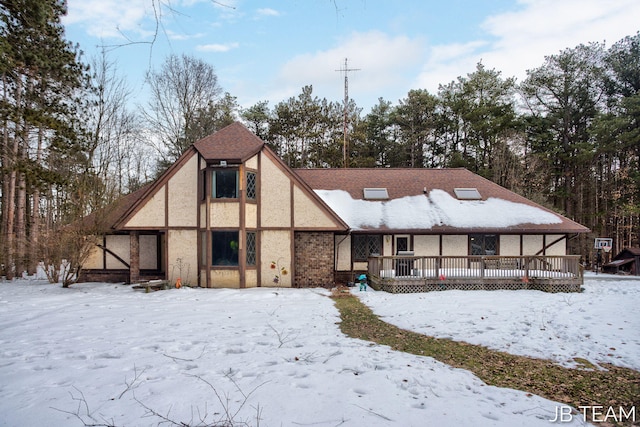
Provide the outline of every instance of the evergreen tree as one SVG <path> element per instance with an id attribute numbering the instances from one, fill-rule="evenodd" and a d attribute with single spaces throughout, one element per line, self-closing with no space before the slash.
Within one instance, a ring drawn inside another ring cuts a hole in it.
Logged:
<path id="1" fill-rule="evenodd" d="M 2 79 L 2 171 L 3 185 L 1 202 L 2 206 L 2 253 L 7 276 L 11 277 L 29 267 L 33 269 L 35 261 L 27 242 L 37 244 L 44 221 L 40 217 L 42 203 L 49 203 L 59 209 L 54 220 L 60 220 L 66 201 L 64 191 L 55 191 L 56 199 L 52 200 L 51 190 L 67 184 L 75 176 L 66 174 L 51 163 L 53 158 L 79 158 L 83 148 L 79 137 L 81 130 L 77 118 L 78 94 L 84 83 L 85 67 L 77 60 L 78 52 L 64 37 L 64 29 L 59 19 L 66 13 L 66 2 L 62 0 L 1 0 L 0 5 L 0 44 L 3 48 L 1 69 Z"/>

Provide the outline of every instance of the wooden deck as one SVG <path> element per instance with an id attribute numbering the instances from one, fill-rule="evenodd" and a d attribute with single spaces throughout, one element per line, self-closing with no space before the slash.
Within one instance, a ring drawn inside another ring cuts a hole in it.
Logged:
<path id="1" fill-rule="evenodd" d="M 445 256 L 422 257 L 418 256 L 398 256 L 368 258 L 368 275 L 370 284 L 374 289 L 395 293 L 406 293 L 434 291 L 452 289 L 468 290 L 531 289 L 549 292 L 580 292 L 583 284 L 583 272 L 579 262 L 579 256 L 465 256 L 461 257 Z"/>

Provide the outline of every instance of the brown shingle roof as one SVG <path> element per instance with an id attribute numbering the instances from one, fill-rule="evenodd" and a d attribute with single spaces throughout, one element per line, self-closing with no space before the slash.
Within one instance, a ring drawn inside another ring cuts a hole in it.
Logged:
<path id="1" fill-rule="evenodd" d="M 347 192 L 355 199 L 363 199 L 363 188 L 387 188 L 390 199 L 395 199 L 428 193 L 434 189 L 444 190 L 455 198 L 454 188 L 477 188 L 483 200 L 491 197 L 528 205 L 553 212 L 486 179 L 463 168 L 455 169 L 405 169 L 383 168 L 355 168 L 353 169 L 295 169 L 296 174 L 315 190 L 343 190 Z M 563 222 L 556 224 L 524 224 L 499 230 L 477 229 L 478 232 L 498 231 L 502 233 L 507 232 L 518 232 L 576 233 L 589 232 L 587 228 L 554 212 Z M 428 232 L 454 232 L 459 229 L 449 226 L 436 226 Z"/>
<path id="2" fill-rule="evenodd" d="M 114 230 L 116 225 L 121 219 L 146 193 L 150 188 L 152 184 L 148 184 L 135 191 L 118 199 L 104 208 L 94 212 L 82 219 L 81 224 L 86 229 L 92 229 L 97 226 L 101 231 L 107 232 Z"/>
<path id="3" fill-rule="evenodd" d="M 194 146 L 206 161 L 219 161 L 223 160 L 233 163 L 241 163 L 259 152 L 265 143 L 239 122 L 235 122 L 213 134 L 206 137 L 194 143 Z"/>

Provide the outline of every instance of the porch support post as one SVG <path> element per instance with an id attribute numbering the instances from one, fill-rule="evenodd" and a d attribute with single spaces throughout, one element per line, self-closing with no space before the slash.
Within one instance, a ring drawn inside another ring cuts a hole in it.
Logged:
<path id="1" fill-rule="evenodd" d="M 140 278 L 140 259 L 139 236 L 139 231 L 132 231 L 130 234 L 130 265 L 129 282 L 132 283 L 138 282 Z"/>

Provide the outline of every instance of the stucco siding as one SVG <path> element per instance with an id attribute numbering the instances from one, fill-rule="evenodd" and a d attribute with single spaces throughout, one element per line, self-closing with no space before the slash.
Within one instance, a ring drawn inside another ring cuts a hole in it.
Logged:
<path id="1" fill-rule="evenodd" d="M 240 279 L 239 270 L 211 270 L 211 286 L 214 288 L 232 288 L 236 289 L 239 288 Z"/>
<path id="2" fill-rule="evenodd" d="M 382 254 L 380 255 L 389 256 L 393 255 L 393 236 L 391 235 L 383 235 L 383 243 Z"/>
<path id="3" fill-rule="evenodd" d="M 287 227 L 291 226 L 291 197 L 290 178 L 267 157 L 263 155 L 260 174 L 260 193 L 261 225 L 264 227 Z"/>
<path id="4" fill-rule="evenodd" d="M 546 249 L 546 255 L 557 256 L 562 256 L 566 255 L 566 250 L 567 240 L 563 239 Z M 561 235 L 547 235 L 546 239 L 547 245 L 554 241 L 565 236 Z"/>
<path id="5" fill-rule="evenodd" d="M 168 205 L 169 211 L 168 226 L 197 226 L 198 186 L 198 160 L 196 156 L 192 156 L 170 179 L 168 185 Z"/>
<path id="6" fill-rule="evenodd" d="M 86 261 L 84 262 L 83 267 L 85 269 L 104 269 L 103 258 L 103 250 L 96 246 L 92 247 L 89 255 Z"/>
<path id="7" fill-rule="evenodd" d="M 211 204 L 210 215 L 211 213 L 210 224 L 211 227 L 231 227 L 235 228 L 239 227 L 239 220 L 240 204 L 236 202 L 216 202 Z"/>
<path id="8" fill-rule="evenodd" d="M 248 168 L 253 169 L 258 169 L 258 155 L 256 155 L 250 158 L 245 162 L 245 166 Z"/>
<path id="9" fill-rule="evenodd" d="M 335 235 L 334 240 L 335 240 L 336 254 L 337 258 L 336 265 L 336 269 L 339 271 L 349 271 L 351 268 L 351 236 Z"/>
<path id="10" fill-rule="evenodd" d="M 435 235 L 415 235 L 414 238 L 414 254 L 417 256 L 439 256 L 439 236 Z"/>
<path id="11" fill-rule="evenodd" d="M 257 270 L 253 269 L 249 270 L 245 270 L 245 285 L 248 289 L 249 288 L 257 287 L 258 284 L 257 279 Z"/>
<path id="12" fill-rule="evenodd" d="M 165 191 L 166 187 L 162 186 L 157 191 L 131 219 L 124 225 L 129 228 L 144 227 L 161 227 L 165 226 Z"/>
<path id="13" fill-rule="evenodd" d="M 108 235 L 106 238 L 106 247 L 121 258 L 126 262 L 129 263 L 130 259 L 130 237 L 127 235 Z M 108 252 L 106 255 L 106 269 L 118 269 L 127 268 L 125 265 Z"/>
<path id="14" fill-rule="evenodd" d="M 523 235 L 523 255 L 534 255 L 543 249 L 543 235 Z"/>
<path id="15" fill-rule="evenodd" d="M 443 238 L 442 248 L 444 256 L 468 256 L 468 235 L 444 235 Z"/>
<path id="16" fill-rule="evenodd" d="M 520 235 L 501 235 L 499 245 L 499 255 L 504 256 L 520 256 Z"/>
<path id="17" fill-rule="evenodd" d="M 309 196 L 296 186 L 294 189 L 294 226 L 303 228 L 330 227 L 335 226 L 334 222 Z"/>
<path id="18" fill-rule="evenodd" d="M 247 203 L 245 206 L 245 226 L 248 228 L 256 228 L 258 223 L 257 218 L 257 211 L 258 213 L 257 205 L 253 203 Z"/>
<path id="19" fill-rule="evenodd" d="M 139 235 L 140 265 L 140 269 L 158 269 L 158 242 L 157 244 L 158 237 L 154 235 Z"/>
<path id="20" fill-rule="evenodd" d="M 198 249 L 197 240 L 197 230 L 169 230 L 167 238 L 168 277 L 171 282 L 175 282 L 180 273 L 178 266 L 181 261 L 183 277 L 180 278 L 183 284 L 195 284 L 197 280 L 196 273 L 198 264 L 197 261 Z"/>
<path id="21" fill-rule="evenodd" d="M 291 269 L 292 261 L 292 249 L 291 232 L 288 230 L 266 230 L 262 232 L 260 245 L 261 253 L 261 276 L 262 286 L 272 286 L 291 287 L 292 279 Z M 278 267 L 283 267 L 290 273 L 286 275 L 281 275 L 279 284 L 276 285 L 273 280 L 275 274 L 279 274 L 277 269 L 271 269 L 271 265 L 272 261 L 277 263 Z"/>

